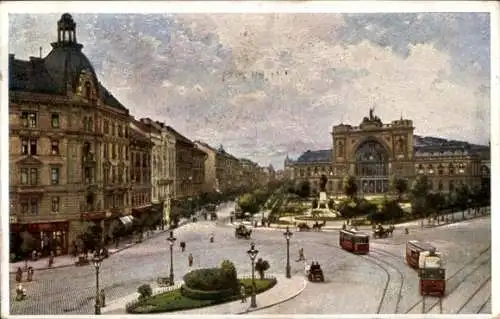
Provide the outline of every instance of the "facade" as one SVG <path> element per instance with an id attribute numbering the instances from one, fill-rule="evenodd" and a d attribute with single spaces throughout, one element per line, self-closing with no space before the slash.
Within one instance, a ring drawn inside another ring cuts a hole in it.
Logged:
<path id="1" fill-rule="evenodd" d="M 204 151 L 198 148 L 194 144 L 192 151 L 193 160 L 192 175 L 193 176 L 192 183 L 192 192 L 191 197 L 199 197 L 204 190 L 205 182 L 205 162 L 208 156 Z"/>
<path id="2" fill-rule="evenodd" d="M 129 121 L 129 111 L 99 82 L 91 64 L 82 51 L 83 45 L 76 42 L 76 25 L 70 14 L 63 14 L 58 23 L 58 40 L 53 43 L 51 52 L 44 58 L 32 58 L 28 61 L 17 60 L 13 55 L 9 55 L 9 107 L 10 145 L 9 149 L 10 173 L 11 246 L 16 249 L 20 232 L 29 232 L 35 239 L 37 250 L 47 253 L 50 248 L 60 253 L 66 253 L 70 244 L 83 230 L 86 220 L 102 226 L 104 236 L 110 221 L 130 214 L 130 185 L 125 176 L 130 168 L 128 155 L 129 149 L 128 131 Z"/>
<path id="3" fill-rule="evenodd" d="M 218 189 L 222 193 L 230 193 L 238 190 L 241 186 L 241 180 L 239 166 L 239 160 L 235 157 L 225 151 L 222 144 L 217 151 L 216 158 L 216 178 Z"/>
<path id="4" fill-rule="evenodd" d="M 151 211 L 152 204 L 151 197 L 152 191 L 151 170 L 151 160 L 153 145 L 146 128 L 139 122 L 132 118 L 130 124 L 129 134 L 130 144 L 130 153 L 131 167 L 130 171 L 131 191 L 131 205 L 134 218 L 144 219 Z"/>
<path id="5" fill-rule="evenodd" d="M 194 192 L 193 185 L 193 149 L 195 148 L 194 143 L 168 125 L 166 130 L 175 137 L 175 171 L 176 169 L 174 184 L 174 197 L 176 201 L 183 201 L 192 197 Z"/>
<path id="6" fill-rule="evenodd" d="M 171 133 L 167 131 L 166 126 L 162 123 L 153 121 L 148 118 L 140 120 L 143 125 L 146 129 L 153 144 L 151 170 L 151 184 L 152 182 L 151 196 L 152 204 L 161 211 L 163 223 L 168 225 L 170 220 L 171 202 L 174 195 L 175 165 L 175 138 Z"/>
<path id="7" fill-rule="evenodd" d="M 326 190 L 328 194 L 343 194 L 342 181 L 345 175 L 355 176 L 358 184 L 358 189 L 361 194 L 370 194 L 385 193 L 389 191 L 389 180 L 392 175 L 412 181 L 419 174 L 426 174 L 429 178 L 431 189 L 437 192 L 451 192 L 461 184 L 466 184 L 471 187 L 479 186 L 489 178 L 489 146 L 476 145 L 460 141 L 451 141 L 446 139 L 414 135 L 414 129 L 412 120 L 402 119 L 385 124 L 375 115 L 371 109 L 369 117 L 365 117 L 359 126 L 341 124 L 333 127 L 332 138 L 333 148 L 329 150 L 309 151 L 302 154 L 297 160 L 285 159 L 285 176 L 297 182 L 306 180 L 310 182 L 312 192 L 318 192 L 320 187 L 320 180 L 323 176 L 327 179 Z"/>
<path id="8" fill-rule="evenodd" d="M 206 143 L 199 141 L 195 141 L 195 147 L 203 151 L 207 156 L 207 157 L 204 163 L 204 179 L 203 192 L 210 193 L 217 192 L 218 188 L 217 186 L 216 171 L 216 160 L 217 150 Z"/>

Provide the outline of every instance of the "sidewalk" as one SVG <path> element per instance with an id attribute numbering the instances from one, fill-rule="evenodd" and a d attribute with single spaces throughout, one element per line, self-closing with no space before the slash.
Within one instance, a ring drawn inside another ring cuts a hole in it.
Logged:
<path id="1" fill-rule="evenodd" d="M 240 300 L 217 305 L 181 311 L 172 312 L 167 314 L 185 315 L 192 314 L 218 314 L 222 315 L 227 314 L 242 314 L 259 310 L 271 307 L 289 300 L 300 294 L 305 288 L 307 284 L 307 280 L 304 276 L 296 275 L 291 278 L 287 278 L 281 275 L 273 275 L 277 280 L 277 284 L 271 289 L 256 296 L 257 304 L 257 308 L 249 308 L 250 300 L 250 296 L 247 297 L 247 303 L 241 303 Z M 107 307 L 102 309 L 102 314 L 125 314 L 125 307 L 127 303 L 138 299 L 138 292 L 126 297 L 110 302 Z M 164 288 L 153 288 L 154 295 L 170 290 L 177 289 L 183 284 L 178 282 L 175 286 Z"/>

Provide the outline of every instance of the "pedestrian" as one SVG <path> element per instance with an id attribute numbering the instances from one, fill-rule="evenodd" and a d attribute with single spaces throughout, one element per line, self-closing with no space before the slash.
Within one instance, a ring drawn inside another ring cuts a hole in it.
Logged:
<path id="1" fill-rule="evenodd" d="M 184 252 L 186 247 L 186 243 L 184 241 L 180 242 L 181 253 L 182 252 Z"/>
<path id="2" fill-rule="evenodd" d="M 193 257 L 191 253 L 190 253 L 188 257 L 188 263 L 189 267 L 192 267 L 193 263 Z"/>
<path id="3" fill-rule="evenodd" d="M 34 270 L 33 267 L 30 266 L 28 269 L 27 274 L 27 281 L 32 281 L 33 279 Z"/>
<path id="4" fill-rule="evenodd" d="M 38 258 L 37 259 L 38 255 L 36 250 L 33 250 L 32 255 L 32 261 L 36 261 Z"/>
<path id="5" fill-rule="evenodd" d="M 48 263 L 48 267 L 51 268 L 53 266 L 55 255 L 53 251 L 50 251 L 50 254 Z"/>
<path id="6" fill-rule="evenodd" d="M 209 239 L 210 243 L 213 243 L 214 241 L 214 236 L 213 232 L 212 232 Z"/>
<path id="7" fill-rule="evenodd" d="M 104 289 L 101 289 L 100 292 L 100 296 L 99 294 L 100 300 L 100 304 L 103 308 L 104 307 L 106 306 L 105 299 L 105 294 Z"/>
<path id="8" fill-rule="evenodd" d="M 247 302 L 246 297 L 246 289 L 245 285 L 242 284 L 240 288 L 241 302 L 241 303 L 245 303 Z"/>
<path id="9" fill-rule="evenodd" d="M 15 278 L 16 282 L 21 282 L 22 280 L 22 276 L 23 272 L 21 268 L 22 267 L 18 267 L 17 271 L 16 272 L 16 276 Z"/>
<path id="10" fill-rule="evenodd" d="M 300 248 L 298 254 L 299 252 L 299 259 L 296 261 L 304 261 L 305 259 L 304 255 L 304 251 L 303 248 Z"/>

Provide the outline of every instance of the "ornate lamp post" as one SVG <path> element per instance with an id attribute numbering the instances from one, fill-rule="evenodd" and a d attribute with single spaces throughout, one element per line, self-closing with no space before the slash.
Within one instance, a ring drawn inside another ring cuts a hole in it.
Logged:
<path id="1" fill-rule="evenodd" d="M 98 251 L 100 252 L 96 252 L 93 257 L 92 261 L 95 267 L 96 273 L 96 287 L 95 308 L 95 315 L 100 315 L 101 313 L 101 308 L 99 292 L 99 273 L 100 267 L 104 258 L 103 257 L 100 250 Z"/>
<path id="2" fill-rule="evenodd" d="M 176 239 L 173 234 L 173 231 L 170 231 L 170 234 L 167 240 L 169 242 L 170 246 L 170 277 L 169 275 L 170 284 L 173 285 L 174 281 L 173 262 L 173 246 L 176 240 Z"/>
<path id="3" fill-rule="evenodd" d="M 251 302 L 250 306 L 251 308 L 255 308 L 257 307 L 256 300 L 256 293 L 255 272 L 255 260 L 257 255 L 259 251 L 255 249 L 255 244 L 251 242 L 251 247 L 247 252 L 251 260 L 252 272 L 252 289 Z"/>
<path id="4" fill-rule="evenodd" d="M 286 276 L 287 278 L 291 278 L 290 260 L 289 245 L 290 239 L 293 234 L 289 229 L 288 225 L 284 234 L 287 245 L 287 255 L 286 272 Z"/>

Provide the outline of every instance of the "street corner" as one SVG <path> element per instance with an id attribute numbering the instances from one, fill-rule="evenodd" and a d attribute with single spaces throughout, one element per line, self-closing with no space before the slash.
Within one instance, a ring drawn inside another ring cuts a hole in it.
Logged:
<path id="1" fill-rule="evenodd" d="M 258 296 L 259 300 L 266 300 L 259 304 L 254 308 L 249 308 L 242 312 L 236 314 L 244 314 L 272 307 L 288 301 L 300 295 L 304 291 L 307 286 L 308 282 L 305 277 L 301 276 L 294 276 L 290 278 L 287 278 L 283 275 L 276 275 L 277 283 L 274 287 Z"/>

